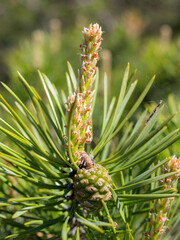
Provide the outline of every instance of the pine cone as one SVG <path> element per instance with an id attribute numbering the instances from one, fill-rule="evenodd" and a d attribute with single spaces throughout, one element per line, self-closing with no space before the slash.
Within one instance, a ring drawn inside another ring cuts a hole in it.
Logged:
<path id="1" fill-rule="evenodd" d="M 74 177 L 74 191 L 75 197 L 79 202 L 83 208 L 89 211 L 99 211 L 102 206 L 101 200 L 107 201 L 111 198 L 111 194 L 110 190 L 111 186 L 111 178 L 108 173 L 108 172 L 105 168 L 98 164 L 93 167 L 94 168 L 87 169 L 85 168 L 79 169 Z"/>

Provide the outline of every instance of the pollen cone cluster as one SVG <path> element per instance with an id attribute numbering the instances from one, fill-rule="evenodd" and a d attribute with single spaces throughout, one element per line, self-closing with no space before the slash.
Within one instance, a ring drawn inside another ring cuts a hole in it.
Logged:
<path id="1" fill-rule="evenodd" d="M 91 25 L 87 28 L 84 28 L 82 35 L 83 40 L 81 46 L 80 44 L 81 52 L 80 57 L 81 67 L 79 71 L 78 82 L 78 89 L 73 95 L 68 97 L 67 108 L 67 115 L 73 114 L 72 118 L 71 127 L 71 149 L 75 162 L 77 165 L 81 164 L 79 151 L 84 151 L 85 144 L 90 144 L 92 140 L 92 124 L 91 120 L 92 110 L 92 103 L 94 92 L 94 90 L 92 90 L 93 84 L 96 78 L 96 64 L 99 59 L 98 54 L 98 50 L 100 49 L 102 32 L 101 27 L 97 24 Z M 66 148 L 68 147 L 66 142 Z M 71 112 L 74 108 L 73 113 Z"/>
<path id="2" fill-rule="evenodd" d="M 173 198 L 166 198 L 164 199 L 158 199 L 154 201 L 153 202 L 153 207 L 149 214 L 148 223 L 148 229 L 144 234 L 144 238 L 142 239 L 149 240 L 158 240 L 163 239 L 162 236 L 166 229 L 165 224 L 167 223 L 168 219 L 167 215 L 172 201 L 175 199 Z M 159 180 L 159 186 L 164 186 L 164 189 L 171 189 L 180 176 L 180 158 L 176 158 L 175 156 L 172 157 L 168 157 L 169 161 L 167 161 L 161 169 L 161 174 L 165 174 L 173 172 L 177 173 L 169 177 L 165 178 L 161 180 Z"/>

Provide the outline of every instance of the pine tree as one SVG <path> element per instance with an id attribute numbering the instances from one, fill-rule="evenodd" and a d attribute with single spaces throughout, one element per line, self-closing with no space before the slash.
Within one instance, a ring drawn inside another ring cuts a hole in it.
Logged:
<path id="1" fill-rule="evenodd" d="M 1 193 L 0 197 L 1 220 L 0 239 L 77 239 L 119 239 L 123 240 L 130 239 L 149 239 L 151 228 L 161 232 L 167 222 L 167 218 L 172 219 L 176 212 L 169 217 L 171 206 L 170 199 L 174 199 L 173 204 L 177 210 L 179 203 L 175 180 L 179 177 L 179 159 L 176 157 L 176 167 L 169 166 L 172 157 L 167 156 L 164 160 L 160 159 L 160 153 L 180 138 L 178 129 L 165 135 L 166 127 L 175 115 L 174 114 L 165 119 L 161 124 L 157 124 L 157 120 L 163 108 L 162 100 L 148 116 L 146 109 L 134 124 L 128 121 L 134 115 L 145 97 L 154 81 L 154 76 L 131 108 L 126 108 L 137 85 L 137 80 L 133 80 L 135 71 L 129 75 L 129 63 L 125 71 L 117 100 L 113 97 L 109 105 L 108 100 L 108 88 L 106 74 L 104 80 L 103 114 L 100 134 L 94 149 L 92 144 L 93 138 L 93 111 L 96 107 L 99 78 L 97 64 L 99 58 L 98 54 L 102 39 L 102 31 L 98 24 L 91 24 L 88 28 L 84 28 L 80 59 L 81 63 L 77 79 L 69 61 L 67 78 L 68 94 L 58 91 L 45 74 L 38 72 L 44 91 L 39 94 L 35 88 L 29 85 L 19 72 L 18 75 L 23 87 L 22 91 L 26 91 L 30 99 L 28 108 L 20 99 L 7 85 L 1 83 L 15 100 L 16 108 L 11 106 L 1 94 L 0 98 L 6 120 L 2 119 L 0 129 L 8 140 L 0 145 L 0 171 Z M 153 219 L 148 217 L 153 207 L 153 214 L 163 214 L 157 206 L 162 206 L 166 201 L 165 217 L 163 221 L 163 226 L 155 224 Z M 167 187 L 168 178 L 173 180 L 173 187 Z M 170 239 L 170 235 L 166 239 Z"/>

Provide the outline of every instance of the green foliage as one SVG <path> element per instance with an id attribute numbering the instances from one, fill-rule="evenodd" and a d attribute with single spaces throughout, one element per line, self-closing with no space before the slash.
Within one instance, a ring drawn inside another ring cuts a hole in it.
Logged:
<path id="1" fill-rule="evenodd" d="M 12 122 L 2 120 L 1 132 L 18 147 L 13 148 L 1 142 L 0 179 L 1 183 L 1 239 L 7 239 L 11 238 L 24 239 L 24 235 L 32 234 L 42 231 L 41 239 L 47 239 L 47 234 L 51 234 L 50 239 L 61 237 L 65 239 L 80 239 L 80 232 L 87 239 L 113 239 L 142 239 L 143 228 L 142 224 L 145 220 L 151 205 L 151 200 L 172 197 L 179 197 L 175 189 L 165 190 L 157 187 L 157 181 L 175 173 L 164 176 L 159 174 L 159 169 L 168 159 L 157 161 L 156 156 L 180 138 L 178 130 L 169 133 L 165 136 L 166 127 L 175 115 L 171 115 L 157 126 L 157 122 L 163 108 L 163 105 L 158 108 L 150 118 L 145 110 L 134 126 L 129 120 L 137 110 L 155 79 L 152 79 L 129 111 L 125 112 L 127 104 L 135 88 L 137 81 L 132 82 L 128 64 L 124 75 L 118 99 L 108 104 L 107 91 L 107 85 L 104 86 L 104 102 L 102 128 L 101 133 L 92 152 L 96 162 L 102 164 L 109 172 L 113 179 L 112 194 L 112 199 L 106 203 L 102 201 L 103 208 L 97 215 L 83 211 L 76 200 L 72 200 L 73 184 L 72 173 L 77 168 L 70 163 L 66 152 L 63 147 L 65 130 L 65 115 L 64 98 L 44 74 L 39 73 L 44 92 L 38 93 L 19 73 L 19 78 L 30 99 L 29 108 L 27 108 L 17 95 L 4 84 L 3 85 L 16 102 L 16 110 L 1 96 L 1 105 L 8 114 Z M 74 75 L 69 64 L 69 78 L 66 83 L 70 84 L 68 96 L 74 87 Z M 117 135 L 122 134 L 121 141 L 117 144 Z M 117 147 L 113 149 L 113 141 Z M 178 205 L 178 200 L 173 203 Z M 76 229 L 76 237 L 73 237 Z"/>
<path id="2" fill-rule="evenodd" d="M 172 118 L 172 122 L 166 130 L 164 136 L 165 136 L 172 131 L 173 131 L 178 128 L 179 130 L 180 126 L 180 120 L 179 122 L 180 116 L 180 102 L 178 96 L 177 96 L 174 94 L 169 94 L 165 103 L 165 108 L 163 112 L 158 119 L 158 123 L 160 124 L 168 118 L 169 114 L 171 114 L 175 113 L 175 115 L 173 119 Z M 179 141 L 176 142 L 162 153 L 161 156 L 164 157 L 168 155 L 174 155 L 179 156 L 180 154 L 179 145 Z M 155 107 L 155 104 L 146 104 L 146 108 L 149 108 L 152 112 Z"/>

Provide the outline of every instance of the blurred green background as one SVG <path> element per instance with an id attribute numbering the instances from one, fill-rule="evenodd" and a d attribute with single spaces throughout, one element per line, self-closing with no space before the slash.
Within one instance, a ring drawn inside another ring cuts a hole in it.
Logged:
<path id="1" fill-rule="evenodd" d="M 147 0 L 141 1 L 136 0 L 132 1 L 128 0 L 60 0 L 13 0 L 3 1 L 0 2 L 0 70 L 1 80 L 9 84 L 18 95 L 25 99 L 24 94 L 17 79 L 16 71 L 19 70 L 22 74 L 29 82 L 37 87 L 40 87 L 37 80 L 38 76 L 35 70 L 39 69 L 45 73 L 59 88 L 64 87 L 66 66 L 67 59 L 69 60 L 76 72 L 79 65 L 79 45 L 81 41 L 81 32 L 83 27 L 96 22 L 103 26 L 104 34 L 103 49 L 101 52 L 101 60 L 99 64 L 102 79 L 104 70 L 108 73 L 112 94 L 117 95 L 125 65 L 130 62 L 132 70 L 138 68 L 137 77 L 139 81 L 137 92 L 138 95 L 152 76 L 156 74 L 156 81 L 146 100 L 158 102 L 161 99 L 165 100 L 168 94 L 172 92 L 178 95 L 180 90 L 179 86 L 180 72 L 180 4 L 179 0 Z"/>

